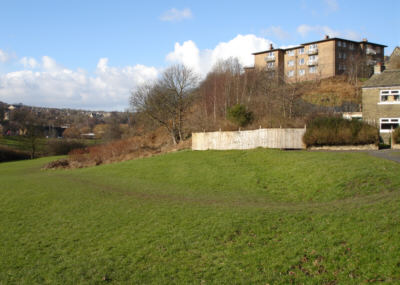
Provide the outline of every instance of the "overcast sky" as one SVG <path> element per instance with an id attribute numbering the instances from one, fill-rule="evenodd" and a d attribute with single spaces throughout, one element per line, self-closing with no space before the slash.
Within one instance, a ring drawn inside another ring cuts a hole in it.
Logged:
<path id="1" fill-rule="evenodd" d="M 138 84 L 155 79 L 166 66 L 176 63 L 185 63 L 204 76 L 217 60 L 237 56 L 243 65 L 253 65 L 253 52 L 267 49 L 271 42 L 276 46 L 288 46 L 321 39 L 324 34 L 357 40 L 367 37 L 369 41 L 387 45 L 385 52 L 388 56 L 395 46 L 400 45 L 399 0 L 377 0 L 251 1 L 207 1 L 135 1 L 69 0 L 33 1 L 5 0 L 0 2 L 0 101 L 30 105 L 62 108 L 66 107 L 99 110 L 125 110 L 128 106 L 130 93 Z"/>

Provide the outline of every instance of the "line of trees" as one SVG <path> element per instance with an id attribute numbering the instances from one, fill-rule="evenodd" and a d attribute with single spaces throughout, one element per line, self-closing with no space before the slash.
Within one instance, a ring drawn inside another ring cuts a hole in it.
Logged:
<path id="1" fill-rule="evenodd" d="M 163 127 L 169 134 L 174 143 L 178 143 L 188 137 L 190 132 L 195 131 L 226 129 L 236 129 L 240 126 L 247 125 L 251 128 L 260 126 L 269 127 L 288 126 L 286 127 L 304 126 L 306 117 L 321 111 L 325 112 L 334 110 L 326 107 L 317 106 L 307 102 L 302 99 L 303 94 L 315 89 L 321 82 L 319 77 L 307 82 L 296 82 L 288 80 L 266 70 L 253 70 L 246 73 L 236 58 L 230 58 L 216 63 L 206 77 L 201 82 L 193 70 L 183 65 L 174 65 L 164 71 L 158 80 L 140 86 L 131 94 L 130 104 L 135 115 Z M 344 81 L 354 85 L 354 93 L 357 94 L 358 85 L 357 68 L 363 68 L 355 63 L 355 67 L 349 68 L 349 73 Z M 232 114 L 236 114 L 237 118 L 233 119 Z"/>
<path id="2" fill-rule="evenodd" d="M 193 70 L 183 65 L 174 65 L 164 71 L 158 80 L 140 86 L 131 94 L 130 104 L 137 118 L 141 117 L 163 127 L 169 134 L 174 143 L 178 143 L 188 137 L 190 132 L 194 131 L 228 129 L 236 129 L 245 125 L 252 127 L 262 125 L 266 127 L 293 126 L 303 126 L 305 116 L 309 113 L 315 111 L 315 107 L 301 100 L 302 93 L 317 85 L 318 81 L 303 83 L 295 82 L 291 83 L 273 76 L 266 70 L 254 70 L 250 72 L 244 72 L 242 67 L 236 58 L 230 58 L 216 63 L 212 69 L 201 82 Z M 237 106 L 233 113 L 240 114 L 239 119 L 233 119 L 231 109 Z"/>

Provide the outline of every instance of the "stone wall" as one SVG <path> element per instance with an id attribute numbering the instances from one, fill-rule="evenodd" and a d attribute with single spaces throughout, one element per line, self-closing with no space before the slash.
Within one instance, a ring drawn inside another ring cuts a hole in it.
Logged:
<path id="1" fill-rule="evenodd" d="M 259 147 L 285 149 L 305 149 L 306 147 L 303 142 L 302 139 L 306 129 L 301 128 L 293 129 L 262 129 L 246 131 L 220 132 L 214 132 L 192 133 L 192 150 L 206 150 L 210 149 L 217 150 L 244 149 L 250 149 Z"/>

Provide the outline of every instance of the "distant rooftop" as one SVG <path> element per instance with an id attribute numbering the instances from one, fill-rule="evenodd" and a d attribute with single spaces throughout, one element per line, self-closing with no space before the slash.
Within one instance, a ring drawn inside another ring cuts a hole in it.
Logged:
<path id="1" fill-rule="evenodd" d="M 388 46 L 380 44 L 370 42 L 369 43 L 367 39 L 363 39 L 362 41 L 354 41 L 352 40 L 335 37 L 331 38 L 329 36 L 325 36 L 325 38 L 321 40 L 310 42 L 304 43 L 297 46 L 286 48 L 273 48 L 273 46 L 271 43 L 270 48 L 269 50 L 268 50 L 252 53 L 254 55 L 280 50 L 284 51 L 294 49 L 301 47 L 303 47 L 310 44 L 314 44 L 324 42 L 336 40 L 339 41 L 343 41 L 350 42 L 358 44 L 369 44 L 377 46 L 386 47 Z"/>

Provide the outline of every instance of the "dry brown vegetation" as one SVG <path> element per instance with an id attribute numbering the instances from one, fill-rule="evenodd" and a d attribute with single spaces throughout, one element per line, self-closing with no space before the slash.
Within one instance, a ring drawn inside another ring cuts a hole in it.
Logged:
<path id="1" fill-rule="evenodd" d="M 191 146 L 190 139 L 177 145 L 175 145 L 170 141 L 167 133 L 163 129 L 159 128 L 153 132 L 141 135 L 137 135 L 129 138 L 118 140 L 103 144 L 73 150 L 69 153 L 67 158 L 52 162 L 46 165 L 45 168 L 79 168 L 124 161 L 139 158 L 147 157 L 163 153 L 185 149 Z"/>

